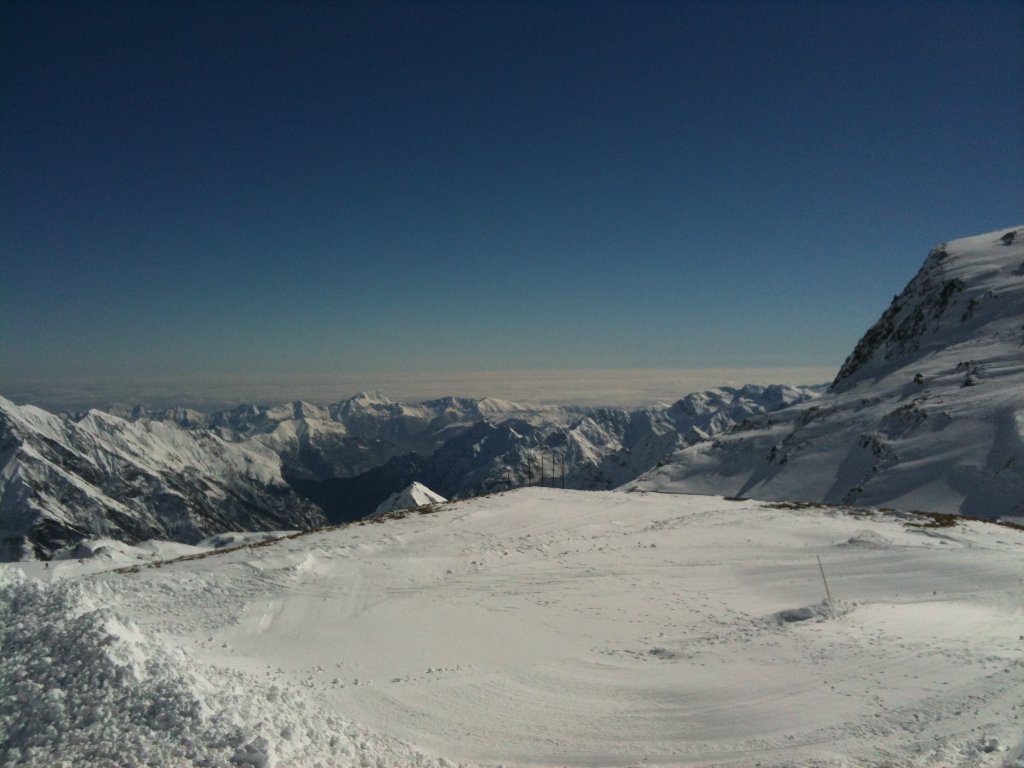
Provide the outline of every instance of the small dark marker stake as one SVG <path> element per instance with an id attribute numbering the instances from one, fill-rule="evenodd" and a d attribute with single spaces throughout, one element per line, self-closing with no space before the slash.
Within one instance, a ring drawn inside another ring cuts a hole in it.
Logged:
<path id="1" fill-rule="evenodd" d="M 820 556 L 816 556 L 823 580 L 826 591 L 827 599 L 831 604 L 831 597 L 830 592 L 824 570 L 821 561 Z"/>

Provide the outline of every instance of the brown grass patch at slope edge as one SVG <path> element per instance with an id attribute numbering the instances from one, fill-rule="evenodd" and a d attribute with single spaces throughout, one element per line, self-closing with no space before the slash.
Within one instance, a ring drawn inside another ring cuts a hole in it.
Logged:
<path id="1" fill-rule="evenodd" d="M 211 550 L 164 560 L 160 560 L 112 569 L 116 573 L 136 573 L 142 568 L 160 568 L 167 564 L 202 559 L 240 550 L 269 546 L 278 542 L 301 537 L 320 532 L 364 525 L 371 523 L 382 523 L 388 520 L 402 519 L 414 513 L 422 515 L 434 513 L 443 506 L 439 505 L 425 505 L 415 508 L 395 511 L 355 521 L 309 529 L 274 538 L 269 538 L 262 541 Z"/>
<path id="2" fill-rule="evenodd" d="M 763 502 L 764 507 L 774 509 L 801 510 L 813 509 L 830 510 L 840 510 L 853 516 L 864 517 L 886 514 L 898 516 L 911 516 L 912 519 L 904 522 L 905 526 L 917 528 L 951 528 L 962 522 L 969 521 L 998 525 L 1017 530 L 1024 530 L 1024 525 L 1008 521 L 994 520 L 952 513 L 943 513 L 915 510 L 904 510 L 888 508 L 849 507 L 842 505 L 796 501 Z"/>

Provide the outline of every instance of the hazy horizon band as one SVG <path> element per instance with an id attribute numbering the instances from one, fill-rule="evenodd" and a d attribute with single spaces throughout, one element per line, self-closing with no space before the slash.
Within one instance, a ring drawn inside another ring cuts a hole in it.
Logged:
<path id="1" fill-rule="evenodd" d="M 477 398 L 490 397 L 515 401 L 602 406 L 640 406 L 663 402 L 672 402 L 688 394 L 720 386 L 741 386 L 745 384 L 819 384 L 831 381 L 838 369 L 831 367 L 792 367 L 784 368 L 712 368 L 578 369 L 348 373 L 285 373 L 238 375 L 107 377 L 83 377 L 73 382 L 38 378 L 0 383 L 0 394 L 18 404 L 33 404 L 53 411 L 140 405 L 156 408 L 179 406 L 207 410 L 229 407 L 243 403 L 272 403 L 300 400 L 321 404 L 340 401 L 361 391 L 376 391 L 397 401 L 412 402 L 450 395 Z"/>

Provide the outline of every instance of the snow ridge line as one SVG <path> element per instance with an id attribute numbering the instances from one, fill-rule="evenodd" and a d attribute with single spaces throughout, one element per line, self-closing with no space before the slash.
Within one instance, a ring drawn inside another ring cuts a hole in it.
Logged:
<path id="1" fill-rule="evenodd" d="M 209 551 L 111 569 L 115 573 L 126 574 L 137 573 L 142 567 L 157 568 L 176 563 L 203 559 L 238 551 L 270 546 L 276 543 L 315 534 L 370 524 L 382 524 L 389 521 L 403 519 L 412 514 L 426 515 L 449 509 L 455 502 L 448 502 L 444 504 L 433 504 L 372 515 L 361 520 L 314 528 L 255 542 L 220 548 Z M 1000 526 L 1024 531 L 1024 525 L 1005 520 L 994 520 L 969 516 L 914 510 L 902 510 L 887 508 L 851 507 L 847 505 L 838 505 L 797 501 L 760 501 L 737 497 L 725 496 L 723 500 L 741 502 L 755 501 L 766 508 L 781 509 L 819 509 L 823 511 L 837 511 L 856 516 L 884 514 L 900 519 L 911 519 L 922 518 L 928 522 L 906 522 L 908 526 L 927 528 L 952 527 L 961 522 L 975 522 Z M 636 490 L 630 493 L 646 494 L 658 491 Z M 95 576 L 107 571 L 98 571 L 87 576 Z M 505 492 L 484 495 L 504 495 Z"/>
<path id="2" fill-rule="evenodd" d="M 237 551 L 269 546 L 273 544 L 314 534 L 370 524 L 380 524 L 390 520 L 402 519 L 413 513 L 422 515 L 431 514 L 443 509 L 448 505 L 432 504 L 368 516 L 361 520 L 308 529 L 276 537 L 267 538 L 261 541 L 242 544 L 214 549 L 210 551 L 183 555 L 177 557 L 157 560 L 144 564 L 148 568 L 158 568 L 175 563 L 203 559 Z M 144 566 L 140 564 L 114 568 L 113 572 L 125 574 L 136 573 Z M 89 575 L 96 575 L 105 571 L 99 571 Z"/>

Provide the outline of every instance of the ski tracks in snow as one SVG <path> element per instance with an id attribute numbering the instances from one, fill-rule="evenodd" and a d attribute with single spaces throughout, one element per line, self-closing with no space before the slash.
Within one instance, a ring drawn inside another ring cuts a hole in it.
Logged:
<path id="1" fill-rule="evenodd" d="M 1003 766 L 1021 742 L 1024 661 L 1019 532 L 969 522 L 940 531 L 910 527 L 905 516 L 780 508 L 713 498 L 531 490 L 449 505 L 433 514 L 329 531 L 221 556 L 87 579 L 92 590 L 159 642 L 182 647 L 211 680 L 247 680 L 252 696 L 278 690 L 279 720 L 351 724 L 373 749 L 347 739 L 345 756 L 322 741 L 297 739 L 325 765 L 356 765 L 370 754 L 382 766 L 417 765 L 398 756 L 428 753 L 485 765 L 694 766 L 816 765 Z M 299 748 L 271 732 L 250 730 L 283 767 Z M 817 555 L 821 555 L 835 600 L 824 604 Z"/>

